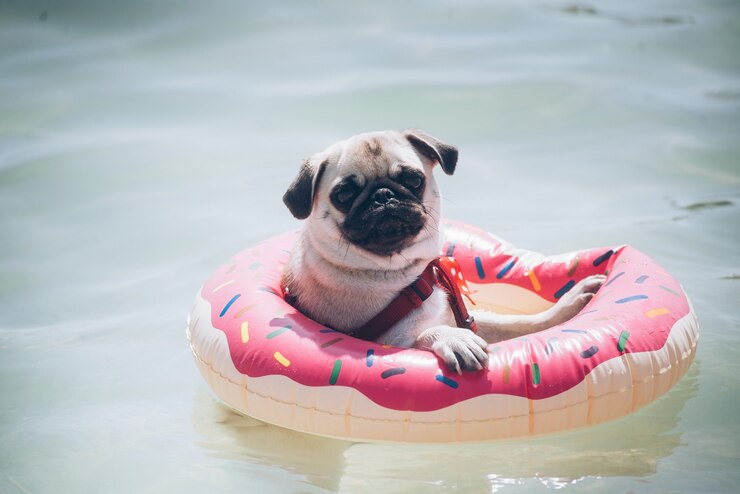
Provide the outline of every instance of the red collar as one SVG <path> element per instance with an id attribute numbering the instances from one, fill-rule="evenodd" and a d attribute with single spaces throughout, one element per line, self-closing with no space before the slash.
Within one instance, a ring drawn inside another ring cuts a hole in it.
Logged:
<path id="1" fill-rule="evenodd" d="M 435 285 L 441 286 L 448 294 L 450 306 L 454 314 L 457 326 L 477 331 L 477 327 L 473 318 L 469 314 L 462 298 L 463 293 L 469 297 L 470 292 L 461 273 L 460 266 L 454 258 L 443 256 L 432 261 L 417 280 L 402 290 L 396 298 L 382 311 L 364 325 L 352 332 L 352 336 L 369 341 L 376 340 L 413 310 L 419 307 L 432 293 Z"/>

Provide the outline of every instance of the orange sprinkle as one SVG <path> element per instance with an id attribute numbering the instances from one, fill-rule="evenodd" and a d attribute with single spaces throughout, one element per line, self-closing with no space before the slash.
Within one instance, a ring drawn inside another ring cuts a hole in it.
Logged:
<path id="1" fill-rule="evenodd" d="M 529 278 L 532 283 L 534 290 L 538 292 L 541 290 L 541 286 L 539 281 L 536 276 L 534 270 L 530 270 L 528 274 Z"/>
<path id="2" fill-rule="evenodd" d="M 667 308 L 658 308 L 647 311 L 645 314 L 646 317 L 652 318 L 667 314 L 671 313 L 670 312 Z"/>

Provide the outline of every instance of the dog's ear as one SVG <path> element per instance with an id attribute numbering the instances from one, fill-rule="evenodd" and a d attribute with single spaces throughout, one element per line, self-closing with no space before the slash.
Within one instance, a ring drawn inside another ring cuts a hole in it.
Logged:
<path id="1" fill-rule="evenodd" d="M 431 160 L 439 163 L 446 174 L 451 175 L 454 173 L 457 163 L 458 155 L 458 151 L 456 147 L 445 143 L 417 129 L 410 129 L 403 132 L 404 137 L 411 143 L 418 152 Z"/>
<path id="2" fill-rule="evenodd" d="M 283 201 L 295 218 L 300 219 L 305 219 L 311 214 L 315 192 L 328 161 L 324 161 L 318 166 L 313 165 L 311 159 L 306 159 L 303 163 L 297 175 L 283 196 Z"/>

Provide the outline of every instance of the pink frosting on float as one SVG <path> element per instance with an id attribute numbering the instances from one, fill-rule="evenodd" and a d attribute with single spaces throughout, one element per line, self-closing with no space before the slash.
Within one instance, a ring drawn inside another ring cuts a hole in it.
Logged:
<path id="1" fill-rule="evenodd" d="M 280 284 L 281 269 L 298 234 L 288 233 L 274 237 L 236 255 L 232 261 L 218 269 L 202 288 L 201 295 L 211 305 L 211 325 L 226 334 L 231 359 L 238 371 L 250 377 L 281 374 L 305 386 L 351 386 L 382 407 L 398 410 L 431 411 L 486 394 L 508 394 L 536 400 L 555 396 L 579 384 L 599 364 L 627 353 L 660 350 L 675 322 L 690 313 L 689 301 L 677 281 L 643 253 L 628 246 L 582 250 L 566 256 L 544 257 L 507 245 L 486 232 L 461 223 L 450 223 L 445 226 L 446 243 L 441 252 L 455 255 L 467 280 L 473 284 L 503 283 L 517 285 L 553 303 L 570 285 L 591 274 L 608 274 L 607 281 L 584 311 L 566 323 L 538 333 L 491 345 L 488 369 L 459 376 L 449 370 L 430 352 L 381 346 L 328 329 L 297 312 L 283 299 Z"/>

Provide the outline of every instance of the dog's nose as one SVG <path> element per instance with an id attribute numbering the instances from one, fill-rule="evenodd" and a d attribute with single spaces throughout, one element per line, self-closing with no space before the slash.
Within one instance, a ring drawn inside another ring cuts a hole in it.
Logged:
<path id="1" fill-rule="evenodd" d="M 373 194 L 372 198 L 374 202 L 379 205 L 384 205 L 389 203 L 395 196 L 392 190 L 385 188 L 378 188 Z"/>

